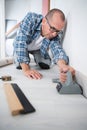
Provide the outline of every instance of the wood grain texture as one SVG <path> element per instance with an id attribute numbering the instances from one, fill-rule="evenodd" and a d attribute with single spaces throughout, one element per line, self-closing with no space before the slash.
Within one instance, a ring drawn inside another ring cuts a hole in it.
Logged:
<path id="1" fill-rule="evenodd" d="M 15 93 L 15 92 L 12 87 L 11 84 L 7 83 L 5 83 L 4 86 L 7 99 L 11 112 L 12 115 L 18 115 L 21 111 L 25 110 L 24 109 L 18 98 Z"/>

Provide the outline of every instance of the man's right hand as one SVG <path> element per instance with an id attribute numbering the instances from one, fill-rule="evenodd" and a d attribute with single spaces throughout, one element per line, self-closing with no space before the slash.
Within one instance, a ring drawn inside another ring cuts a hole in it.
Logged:
<path id="1" fill-rule="evenodd" d="M 68 65 L 67 66 L 64 60 L 60 60 L 58 61 L 58 65 L 60 73 L 60 74 L 59 78 L 62 83 L 64 83 L 67 79 L 67 77 L 66 72 L 70 71 L 73 77 L 75 76 L 75 69 L 72 67 Z"/>
<path id="2" fill-rule="evenodd" d="M 26 76 L 29 78 L 34 79 L 41 79 L 42 77 L 42 75 L 37 71 L 33 69 L 31 69 L 29 65 L 24 63 L 22 63 L 20 64 L 25 75 Z"/>

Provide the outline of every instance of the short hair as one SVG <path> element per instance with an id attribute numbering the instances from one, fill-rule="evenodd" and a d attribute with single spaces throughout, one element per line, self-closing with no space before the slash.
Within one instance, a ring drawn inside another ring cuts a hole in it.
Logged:
<path id="1" fill-rule="evenodd" d="M 52 9 L 47 13 L 45 17 L 48 17 L 46 18 L 51 19 L 55 13 L 56 13 L 60 14 L 60 16 L 63 22 L 64 20 L 65 22 L 65 16 L 62 10 L 55 8 L 53 9 Z"/>

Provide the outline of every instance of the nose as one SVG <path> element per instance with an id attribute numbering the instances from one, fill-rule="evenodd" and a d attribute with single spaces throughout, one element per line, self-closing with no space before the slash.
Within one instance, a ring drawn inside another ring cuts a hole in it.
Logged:
<path id="1" fill-rule="evenodd" d="M 57 36 L 58 33 L 57 32 L 53 32 L 52 35 L 53 37 Z"/>

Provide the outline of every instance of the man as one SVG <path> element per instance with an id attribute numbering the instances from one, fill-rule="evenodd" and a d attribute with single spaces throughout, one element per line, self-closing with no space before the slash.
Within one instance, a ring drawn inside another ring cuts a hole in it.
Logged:
<path id="1" fill-rule="evenodd" d="M 66 77 L 65 71 L 66 73 L 69 69 L 72 73 L 73 76 L 75 72 L 75 71 L 72 67 L 68 65 L 68 58 L 62 47 L 61 43 L 63 34 L 62 28 L 63 30 L 65 23 L 65 18 L 64 14 L 61 10 L 57 9 L 50 10 L 44 18 L 42 15 L 34 13 L 28 13 L 23 20 L 20 25 L 20 28 L 17 36 L 14 42 L 14 55 L 17 69 L 22 69 L 24 73 L 28 78 L 37 79 L 41 79 L 42 77 L 42 75 L 37 71 L 31 68 L 29 64 L 30 63 L 30 59 L 29 54 L 32 54 L 34 57 L 36 64 L 37 64 L 43 69 L 49 69 L 51 64 L 51 59 L 48 52 L 49 48 L 51 50 L 53 57 L 53 62 L 58 65 L 59 68 L 61 73 L 60 74 L 60 80 L 65 83 Z"/>

